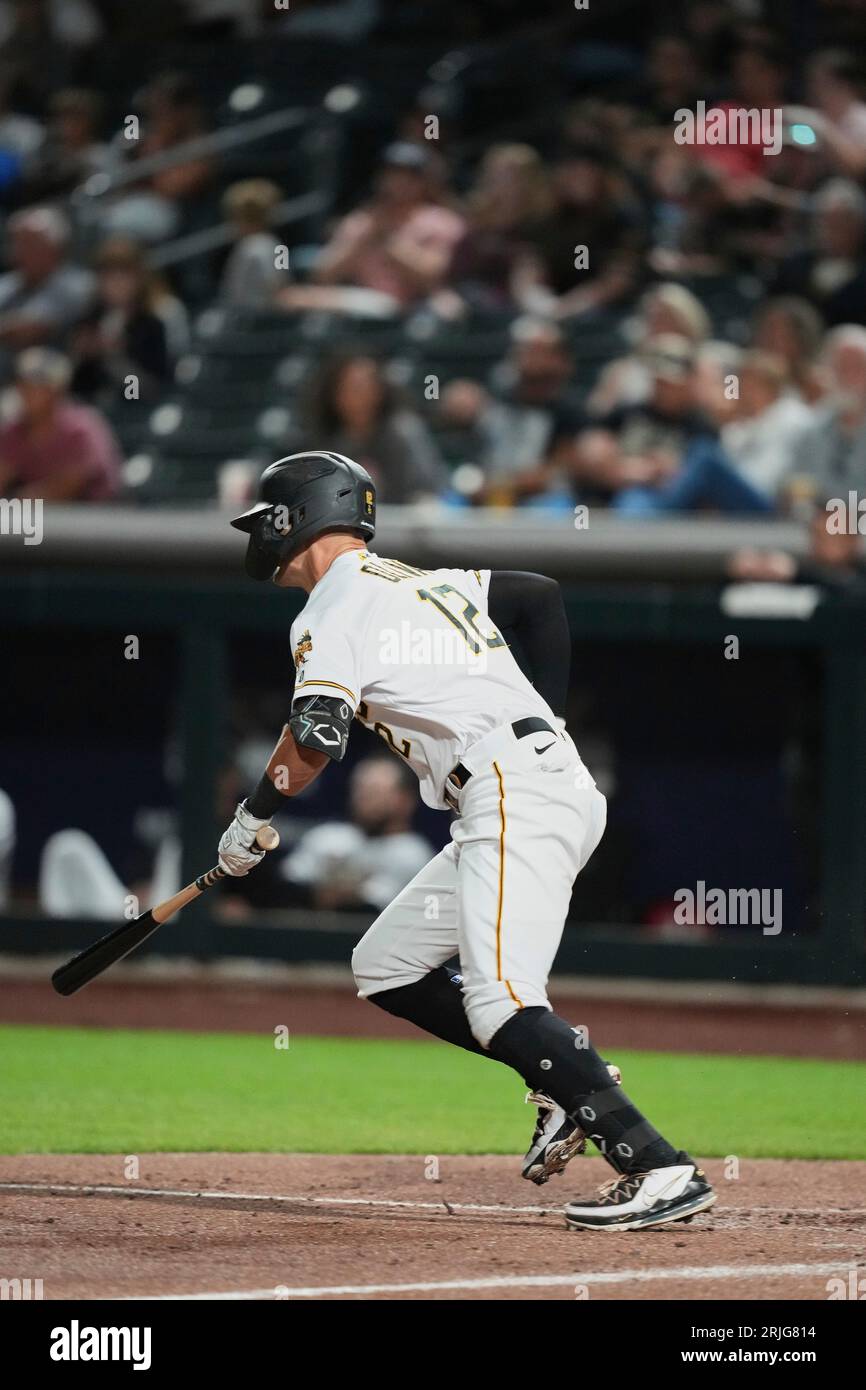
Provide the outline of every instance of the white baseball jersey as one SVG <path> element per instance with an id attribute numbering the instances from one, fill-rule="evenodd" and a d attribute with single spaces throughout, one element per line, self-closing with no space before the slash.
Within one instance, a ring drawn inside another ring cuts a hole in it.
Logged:
<path id="1" fill-rule="evenodd" d="M 361 722 L 375 730 L 409 764 L 419 778 L 422 799 L 433 808 L 447 809 L 442 792 L 447 775 L 467 750 L 495 728 L 527 716 L 541 716 L 555 726 L 554 713 L 523 674 L 506 643 L 490 619 L 486 604 L 491 572 L 444 568 L 427 571 L 361 550 L 341 554 L 316 585 L 290 631 L 296 672 L 295 697 L 320 694 L 344 699 Z"/>

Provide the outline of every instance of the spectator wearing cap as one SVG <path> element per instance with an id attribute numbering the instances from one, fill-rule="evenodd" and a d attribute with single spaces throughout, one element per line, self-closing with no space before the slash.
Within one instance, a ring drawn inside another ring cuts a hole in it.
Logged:
<path id="1" fill-rule="evenodd" d="M 92 299 L 94 284 L 91 273 L 72 263 L 67 254 L 69 228 L 65 217 L 53 207 L 44 206 L 23 210 L 14 214 L 7 223 L 8 253 L 12 268 L 0 277 L 0 345 L 11 350 L 62 339 L 66 331 L 83 316 Z"/>
<path id="2" fill-rule="evenodd" d="M 529 249 L 517 272 L 520 300 L 528 310 L 562 318 L 577 316 L 622 300 L 636 285 L 639 272 L 638 254 L 643 240 L 635 202 L 608 154 L 593 145 L 569 145 L 556 163 L 553 172 L 554 208 L 527 232 Z"/>
<path id="3" fill-rule="evenodd" d="M 370 202 L 344 217 L 318 258 L 313 277 L 321 284 L 357 286 L 386 294 L 402 309 L 429 297 L 445 282 L 454 249 L 465 231 L 465 222 L 459 214 L 433 199 L 430 181 L 433 164 L 430 152 L 411 142 L 396 142 L 385 150 Z"/>
<path id="4" fill-rule="evenodd" d="M 819 309 L 828 327 L 853 322 L 866 324 L 866 193 L 852 180 L 837 178 L 829 181 L 814 197 L 812 225 L 807 249 L 797 253 L 782 262 L 772 288 L 774 293 L 803 297 Z"/>
<path id="5" fill-rule="evenodd" d="M 40 498 L 47 501 L 81 501 L 109 499 L 120 490 L 120 454 L 114 436 L 102 417 L 90 407 L 74 402 L 67 393 L 72 370 L 69 358 L 53 349 L 33 347 L 20 354 L 15 363 L 16 392 L 19 405 L 18 417 L 0 428 L 0 492 L 7 496 Z"/>
<path id="6" fill-rule="evenodd" d="M 575 455 L 575 480 L 582 497 L 591 501 L 608 500 L 623 514 L 635 516 L 709 508 L 727 512 L 765 512 L 772 508 L 767 498 L 738 475 L 720 445 L 716 426 L 698 406 L 697 357 L 694 345 L 682 336 L 663 334 L 649 341 L 644 353 L 651 386 L 645 401 L 615 410 L 601 425 L 584 432 L 578 439 Z"/>
<path id="7" fill-rule="evenodd" d="M 441 414 L 447 425 L 467 432 L 467 452 L 482 472 L 472 500 L 507 506 L 549 491 L 583 421 L 583 413 L 569 392 L 574 361 L 560 324 L 526 315 L 516 320 L 511 329 L 511 345 L 507 358 L 497 368 L 502 393 L 495 398 L 476 382 L 462 378 L 449 383 L 443 394 Z"/>
<path id="8" fill-rule="evenodd" d="M 242 180 L 230 186 L 223 197 L 222 206 L 225 219 L 232 229 L 234 244 L 223 269 L 219 291 L 220 300 L 233 308 L 251 310 L 264 309 L 272 304 L 276 293 L 285 278 L 285 271 L 277 268 L 278 239 L 270 228 L 281 198 L 280 189 L 272 182 L 262 179 Z"/>
<path id="9" fill-rule="evenodd" d="M 72 349 L 76 362 L 73 384 L 75 394 L 105 405 L 123 398 L 130 381 L 135 382 L 138 399 L 153 396 L 171 378 L 172 366 L 165 323 L 158 311 L 158 290 L 143 249 L 132 242 L 116 237 L 104 243 L 96 257 L 97 288 L 94 309 L 72 335 Z"/>

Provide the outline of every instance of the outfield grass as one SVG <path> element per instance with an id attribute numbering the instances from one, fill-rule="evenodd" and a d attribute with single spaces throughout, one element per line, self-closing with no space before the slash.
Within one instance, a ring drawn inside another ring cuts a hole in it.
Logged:
<path id="1" fill-rule="evenodd" d="M 504 1067 L 439 1043 L 293 1037 L 287 1051 L 275 1048 L 272 1036 L 0 1026 L 0 1152 L 287 1151 L 453 1153 L 515 1153 L 525 1148 L 533 1125 L 521 1082 Z M 866 1093 L 866 1063 L 767 1058 L 621 1052 L 612 1045 L 606 1051 L 621 1064 L 629 1092 L 670 1140 L 702 1156 L 866 1158 L 865 1108 L 854 1099 Z"/>

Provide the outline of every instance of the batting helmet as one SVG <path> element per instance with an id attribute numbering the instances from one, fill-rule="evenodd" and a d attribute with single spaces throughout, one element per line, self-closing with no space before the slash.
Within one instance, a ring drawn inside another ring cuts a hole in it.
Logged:
<path id="1" fill-rule="evenodd" d="M 368 540 L 375 534 L 375 489 L 371 478 L 363 468 L 348 457 L 328 451 L 312 451 L 294 454 L 270 464 L 261 476 L 257 503 L 244 514 L 232 520 L 231 525 L 249 535 L 245 569 L 249 576 L 259 581 L 271 578 L 278 567 L 319 534 L 333 530 L 355 530 Z"/>

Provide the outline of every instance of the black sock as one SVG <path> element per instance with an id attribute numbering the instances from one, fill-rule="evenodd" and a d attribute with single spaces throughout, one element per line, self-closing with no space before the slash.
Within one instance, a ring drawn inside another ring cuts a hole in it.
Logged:
<path id="1" fill-rule="evenodd" d="M 398 1017 L 407 1019 L 431 1034 L 475 1054 L 493 1058 L 516 1071 L 531 1090 L 549 1093 L 590 1137 L 617 1172 L 636 1172 L 686 1161 L 646 1120 L 620 1086 L 613 1086 L 605 1063 L 593 1047 L 581 1045 L 584 1038 L 562 1019 L 541 1007 L 524 1008 L 505 1023 L 485 1050 L 473 1035 L 465 1013 L 459 976 L 444 966 L 409 984 L 367 996 L 369 1001 Z"/>
<path id="2" fill-rule="evenodd" d="M 482 1056 L 490 1055 L 475 1038 L 471 1031 L 463 1005 L 460 977 L 445 966 L 433 970 L 411 984 L 378 992 L 367 997 L 368 1001 L 377 1005 L 393 1015 L 407 1019 L 434 1036 Z"/>
<path id="3" fill-rule="evenodd" d="M 619 1172 L 640 1172 L 681 1162 L 680 1155 L 641 1114 L 620 1086 L 612 1084 L 606 1065 L 593 1047 L 584 1044 L 584 1037 L 557 1016 L 542 1007 L 528 1007 L 517 1013 L 500 1028 L 489 1045 L 489 1054 L 518 1070 L 532 1090 L 545 1090 L 595 1143 L 609 1163 Z"/>

